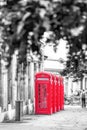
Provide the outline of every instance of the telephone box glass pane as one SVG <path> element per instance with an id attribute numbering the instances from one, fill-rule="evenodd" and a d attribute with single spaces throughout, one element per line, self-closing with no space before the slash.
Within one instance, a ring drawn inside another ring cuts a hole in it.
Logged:
<path id="1" fill-rule="evenodd" d="M 38 104 L 40 109 L 43 108 L 47 108 L 47 84 L 38 84 Z"/>

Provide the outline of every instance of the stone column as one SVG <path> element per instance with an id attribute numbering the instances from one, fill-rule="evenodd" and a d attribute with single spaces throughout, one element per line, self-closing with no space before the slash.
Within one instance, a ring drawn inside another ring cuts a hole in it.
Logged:
<path id="1" fill-rule="evenodd" d="M 11 64 L 8 69 L 8 104 L 11 104 L 12 102 L 12 77 Z"/>
<path id="2" fill-rule="evenodd" d="M 8 102 L 8 85 L 7 72 L 6 68 L 4 68 L 2 74 L 2 82 L 3 86 L 2 84 L 3 88 L 3 109 L 6 110 L 7 110 Z"/>
<path id="3" fill-rule="evenodd" d="M 14 54 L 12 58 L 12 105 L 15 106 L 15 101 L 17 98 L 17 85 L 16 76 L 17 62 L 17 58 L 15 54 Z"/>
<path id="4" fill-rule="evenodd" d="M 1 54 L 0 57 L 0 106 L 2 109 L 3 105 L 3 92 L 2 79 L 2 69 L 1 58 Z"/>
<path id="5" fill-rule="evenodd" d="M 34 63 L 32 61 L 30 64 L 30 69 L 29 67 L 30 71 L 29 70 L 30 73 L 30 98 L 33 103 L 34 101 Z"/>
<path id="6" fill-rule="evenodd" d="M 67 97 L 68 95 L 68 79 L 66 77 L 64 80 L 64 92 L 66 95 Z"/>
<path id="7" fill-rule="evenodd" d="M 28 86 L 29 82 L 28 81 L 28 64 L 26 68 L 25 81 L 25 100 L 28 101 L 28 93 L 29 95 Z"/>

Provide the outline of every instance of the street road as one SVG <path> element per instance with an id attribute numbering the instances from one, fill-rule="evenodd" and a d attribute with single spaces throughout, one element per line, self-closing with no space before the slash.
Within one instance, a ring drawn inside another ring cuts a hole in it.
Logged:
<path id="1" fill-rule="evenodd" d="M 22 121 L 18 122 L 12 122 L 4 123 L 0 123 L 0 130 L 87 130 L 87 108 L 81 108 L 81 106 L 67 106 L 69 105 L 65 106 L 64 110 L 51 115 L 28 115 L 24 116 Z"/>

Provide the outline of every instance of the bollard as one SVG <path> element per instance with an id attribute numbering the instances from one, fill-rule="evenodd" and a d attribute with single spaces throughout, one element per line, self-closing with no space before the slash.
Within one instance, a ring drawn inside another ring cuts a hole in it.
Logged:
<path id="1" fill-rule="evenodd" d="M 16 103 L 16 107 L 15 111 L 16 109 L 15 116 L 15 120 L 17 121 L 21 121 L 23 116 L 23 101 L 21 100 L 17 100 Z"/>

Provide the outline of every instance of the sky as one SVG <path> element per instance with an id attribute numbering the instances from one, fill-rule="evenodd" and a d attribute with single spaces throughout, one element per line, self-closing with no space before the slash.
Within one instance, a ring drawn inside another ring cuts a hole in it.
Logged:
<path id="1" fill-rule="evenodd" d="M 62 58 L 62 59 L 66 60 L 67 51 L 66 46 L 66 41 L 65 41 L 61 39 L 59 42 L 58 49 L 57 47 L 57 51 L 56 54 L 53 50 L 53 49 L 52 45 L 50 48 L 50 46 L 46 46 L 44 52 L 44 54 L 48 56 L 49 58 L 56 59 Z"/>
<path id="2" fill-rule="evenodd" d="M 53 49 L 52 45 L 50 48 L 50 46 L 46 46 L 44 50 L 44 55 L 48 56 L 48 59 L 52 59 L 56 60 L 63 59 L 65 62 L 67 59 L 67 54 L 68 50 L 66 48 L 66 43 L 68 42 L 64 41 L 66 40 L 60 39 L 57 51 L 56 54 L 53 50 Z M 57 61 L 50 61 L 46 60 L 45 62 L 44 60 L 44 67 L 46 68 L 50 68 L 59 69 L 62 68 L 60 69 L 64 68 L 64 65 L 60 63 Z"/>

